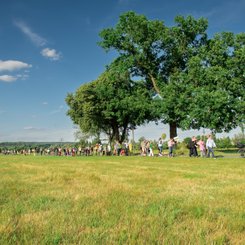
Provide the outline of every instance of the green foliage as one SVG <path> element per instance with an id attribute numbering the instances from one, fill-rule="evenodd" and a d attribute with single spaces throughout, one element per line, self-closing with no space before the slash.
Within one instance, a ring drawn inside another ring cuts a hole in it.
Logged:
<path id="1" fill-rule="evenodd" d="M 225 33 L 216 34 L 214 38 L 209 40 L 195 59 L 191 60 L 189 64 L 189 74 L 188 79 L 195 82 L 196 87 L 193 89 L 192 96 L 193 104 L 189 114 L 191 122 L 193 128 L 205 127 L 217 132 L 227 131 L 227 132 L 239 125 L 244 121 L 245 109 L 245 84 L 244 69 L 240 66 L 245 64 L 244 59 L 244 45 L 245 43 L 244 34 L 239 34 L 235 35 L 231 33 Z"/>
<path id="2" fill-rule="evenodd" d="M 240 143 L 241 144 L 245 144 L 245 138 L 243 133 L 238 133 L 240 134 L 236 134 L 232 139 L 233 143 L 235 146 L 239 144 Z"/>
<path id="3" fill-rule="evenodd" d="M 79 125 L 82 132 L 92 134 L 98 132 L 102 132 L 108 135 L 110 141 L 115 140 L 122 142 L 124 141 L 127 135 L 127 131 L 129 127 L 135 127 L 147 121 L 154 119 L 155 108 L 156 104 L 151 98 L 151 93 L 146 89 L 145 84 L 140 81 L 132 81 L 128 72 L 125 67 L 125 63 L 116 60 L 98 79 L 89 83 L 83 85 L 73 94 L 68 94 L 66 101 L 70 108 L 68 114 L 75 124 Z"/>
<path id="4" fill-rule="evenodd" d="M 220 138 L 216 139 L 216 145 L 220 148 L 230 148 L 234 147 L 230 138 L 228 137 L 222 137 L 224 138 Z"/>
<path id="5" fill-rule="evenodd" d="M 185 139 L 184 137 L 183 143 L 187 146 L 188 146 L 190 141 L 191 141 L 191 137 L 186 137 Z"/>
<path id="6" fill-rule="evenodd" d="M 237 126 L 240 122 L 244 122 L 245 108 L 245 78 L 244 74 L 245 54 L 245 34 L 221 33 L 215 35 L 213 39 L 208 39 L 206 31 L 208 24 L 207 20 L 203 18 L 195 19 L 191 16 L 184 17 L 178 15 L 175 19 L 176 25 L 172 27 L 165 26 L 163 22 L 156 20 L 149 20 L 143 15 L 138 15 L 133 12 L 128 12 L 121 15 L 118 22 L 114 28 L 108 28 L 101 31 L 100 35 L 102 40 L 99 44 L 107 51 L 114 48 L 119 54 L 119 58 L 123 60 L 128 65 L 128 69 L 132 76 L 141 76 L 144 80 L 149 90 L 154 91 L 160 95 L 158 111 L 157 116 L 161 115 L 162 122 L 170 124 L 170 137 L 176 136 L 176 128 L 189 129 L 191 128 L 198 129 L 205 127 L 217 132 L 228 131 Z"/>
<path id="7" fill-rule="evenodd" d="M 138 141 L 139 143 L 147 139 L 143 136 L 139 138 Z"/>
<path id="8" fill-rule="evenodd" d="M 2 150 L 19 151 L 24 150 L 35 149 L 37 150 L 42 148 L 43 149 L 54 148 L 59 146 L 63 146 L 68 145 L 73 146 L 76 144 L 73 142 L 1 142 L 0 145 L 0 151 Z"/>
<path id="9" fill-rule="evenodd" d="M 174 154 L 179 155 L 188 155 L 187 150 L 187 145 L 183 142 L 179 143 L 177 143 L 174 147 Z"/>

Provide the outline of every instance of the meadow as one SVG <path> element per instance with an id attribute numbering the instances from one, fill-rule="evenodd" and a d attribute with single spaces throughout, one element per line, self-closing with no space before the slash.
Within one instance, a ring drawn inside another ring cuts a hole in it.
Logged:
<path id="1" fill-rule="evenodd" d="M 245 158 L 226 158 L 208 159 L 181 157 L 171 158 L 161 157 L 83 157 L 27 156 L 6 156 L 0 155 L 0 244 L 245 244 Z"/>

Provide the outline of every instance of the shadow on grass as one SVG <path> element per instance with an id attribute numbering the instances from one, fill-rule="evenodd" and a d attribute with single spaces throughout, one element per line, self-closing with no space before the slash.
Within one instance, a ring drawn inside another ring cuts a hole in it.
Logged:
<path id="1" fill-rule="evenodd" d="M 237 154 L 238 153 L 238 149 L 234 148 L 235 149 L 217 149 L 217 152 L 220 152 L 226 154 Z"/>
<path id="2" fill-rule="evenodd" d="M 224 155 L 215 155 L 215 158 L 224 158 Z"/>

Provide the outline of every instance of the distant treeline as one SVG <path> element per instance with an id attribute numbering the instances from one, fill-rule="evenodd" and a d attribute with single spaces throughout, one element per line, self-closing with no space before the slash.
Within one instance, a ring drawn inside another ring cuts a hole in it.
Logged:
<path id="1" fill-rule="evenodd" d="M 1 143 L 0 144 L 0 149 L 18 150 L 27 149 L 32 149 L 43 148 L 43 149 L 59 147 L 68 147 L 66 146 L 72 147 L 76 145 L 78 143 L 72 142 L 3 142 Z"/>
<path id="2" fill-rule="evenodd" d="M 96 145 L 96 143 L 101 143 L 101 139 L 97 139 L 92 142 L 89 142 L 81 140 L 80 142 L 4 142 L 0 143 L 0 151 L 7 150 L 14 150 L 16 151 L 33 149 L 37 150 L 44 149 L 67 148 L 74 148 L 83 147 L 81 148 L 91 147 Z M 245 138 L 243 133 L 239 133 L 241 134 L 234 135 L 233 138 L 228 137 L 218 138 L 214 137 L 216 144 L 218 148 L 229 148 L 236 147 L 241 144 L 245 144 Z M 146 139 L 145 137 L 140 137 L 137 142 L 131 142 L 133 143 L 133 147 L 136 151 L 140 149 L 140 143 Z M 188 145 L 188 144 L 191 139 L 190 137 L 186 137 L 181 143 L 178 144 L 179 147 L 182 143 L 184 145 Z M 154 149 L 157 149 L 157 140 L 153 140 L 155 141 L 152 141 Z M 164 140 L 163 144 L 163 148 L 166 149 L 168 148 L 167 144 L 167 140 Z M 207 138 L 199 135 L 195 137 L 199 140 L 201 137 L 206 142 Z M 113 143 L 111 145 L 113 148 Z"/>

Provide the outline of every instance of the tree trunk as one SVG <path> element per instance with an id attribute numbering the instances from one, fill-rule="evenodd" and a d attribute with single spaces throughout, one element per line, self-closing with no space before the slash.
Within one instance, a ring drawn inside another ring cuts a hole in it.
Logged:
<path id="1" fill-rule="evenodd" d="M 170 128 L 170 138 L 173 138 L 177 136 L 177 124 L 174 122 L 173 122 L 169 124 Z"/>
<path id="2" fill-rule="evenodd" d="M 114 132 L 114 137 L 116 141 L 120 143 L 120 136 L 119 131 L 117 128 Z"/>

